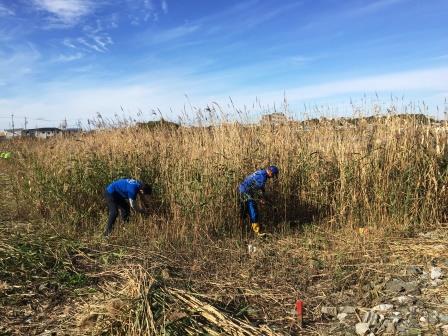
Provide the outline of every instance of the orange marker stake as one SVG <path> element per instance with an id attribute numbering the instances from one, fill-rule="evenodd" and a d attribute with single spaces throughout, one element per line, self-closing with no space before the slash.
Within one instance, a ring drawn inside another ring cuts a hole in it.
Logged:
<path id="1" fill-rule="evenodd" d="M 302 327 L 303 325 L 303 301 L 297 299 L 295 306 L 299 326 Z"/>

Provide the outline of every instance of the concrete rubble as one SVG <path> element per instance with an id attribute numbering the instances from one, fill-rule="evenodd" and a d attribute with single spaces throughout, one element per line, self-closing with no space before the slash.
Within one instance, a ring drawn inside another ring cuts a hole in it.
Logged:
<path id="1" fill-rule="evenodd" d="M 448 298 L 441 296 L 439 304 L 435 304 L 424 295 L 429 289 L 440 286 L 446 286 L 444 278 L 444 267 L 437 267 L 433 266 L 423 269 L 416 266 L 411 266 L 403 272 L 406 276 L 386 277 L 381 285 L 373 284 L 368 288 L 362 287 L 364 291 L 382 291 L 382 302 L 369 308 L 352 305 L 342 306 L 326 306 L 321 308 L 322 317 L 330 321 L 333 327 L 329 330 L 332 335 L 354 335 L 365 336 L 388 335 L 448 335 Z"/>

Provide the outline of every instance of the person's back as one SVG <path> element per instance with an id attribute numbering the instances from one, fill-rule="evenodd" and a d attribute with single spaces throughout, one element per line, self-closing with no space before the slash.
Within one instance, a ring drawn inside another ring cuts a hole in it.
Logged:
<path id="1" fill-rule="evenodd" d="M 263 191 L 268 177 L 267 173 L 265 169 L 260 169 L 262 170 L 258 170 L 251 174 L 247 176 L 239 186 L 239 192 L 242 193 L 248 194 L 253 196 L 253 194 L 256 190 L 260 190 Z"/>
<path id="2" fill-rule="evenodd" d="M 140 213 L 145 213 L 145 210 L 139 207 L 136 203 L 137 194 L 144 194 L 148 195 L 151 194 L 151 186 L 147 184 L 134 179 L 126 178 L 122 178 L 114 181 L 107 186 L 104 191 L 104 196 L 108 206 L 109 216 L 107 225 L 104 234 L 106 237 L 110 234 L 112 230 L 119 211 L 120 211 L 124 223 L 128 221 L 131 208 Z"/>
<path id="3" fill-rule="evenodd" d="M 136 200 L 136 197 L 140 188 L 142 187 L 142 183 L 137 180 L 133 179 L 120 179 L 113 182 L 107 186 L 106 191 L 115 198 L 128 199 Z"/>

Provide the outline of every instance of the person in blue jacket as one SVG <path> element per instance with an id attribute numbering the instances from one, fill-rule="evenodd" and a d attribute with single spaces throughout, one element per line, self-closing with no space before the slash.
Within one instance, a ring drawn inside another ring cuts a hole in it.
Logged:
<path id="1" fill-rule="evenodd" d="M 118 214 L 118 210 L 120 210 L 121 216 L 124 222 L 129 222 L 130 208 L 140 213 L 147 213 L 144 209 L 140 208 L 136 203 L 137 194 L 146 195 L 151 194 L 152 190 L 151 186 L 138 180 L 127 178 L 122 178 L 114 181 L 106 187 L 104 194 L 107 203 L 109 215 L 107 225 L 105 229 L 104 236 L 109 236 L 113 229 Z"/>
<path id="2" fill-rule="evenodd" d="M 242 219 L 244 220 L 245 216 L 249 215 L 252 230 L 253 230 L 256 235 L 262 235 L 258 215 L 258 210 L 256 200 L 260 195 L 263 196 L 265 189 L 265 184 L 269 178 L 277 177 L 279 173 L 279 169 L 275 166 L 270 166 L 265 169 L 258 170 L 246 177 L 243 182 L 239 185 L 238 189 L 240 198 L 240 206 Z"/>

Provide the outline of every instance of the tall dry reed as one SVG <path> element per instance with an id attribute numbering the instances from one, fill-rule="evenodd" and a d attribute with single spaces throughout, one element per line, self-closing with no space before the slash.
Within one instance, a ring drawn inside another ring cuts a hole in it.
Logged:
<path id="1" fill-rule="evenodd" d="M 248 173 L 271 164 L 279 165 L 281 171 L 279 180 L 268 182 L 268 191 L 275 206 L 262 208 L 263 222 L 270 230 L 294 228 L 316 221 L 331 229 L 362 226 L 380 227 L 386 230 L 410 233 L 425 226 L 433 226 L 445 220 L 447 168 L 446 128 L 420 116 L 389 116 L 384 117 L 290 122 L 279 125 L 234 123 L 214 121 L 211 125 L 177 127 L 163 123 L 149 127 L 128 126 L 123 128 L 105 129 L 73 138 L 59 138 L 43 141 L 28 141 L 16 142 L 14 159 L 8 162 L 14 173 L 19 212 L 47 218 L 60 230 L 85 232 L 102 231 L 105 218 L 105 208 L 102 198 L 102 191 L 109 182 L 120 177 L 132 177 L 141 179 L 153 184 L 155 191 L 152 204 L 155 213 L 148 219 L 140 219 L 139 234 L 164 236 L 171 238 L 234 234 L 240 230 L 236 186 Z"/>

